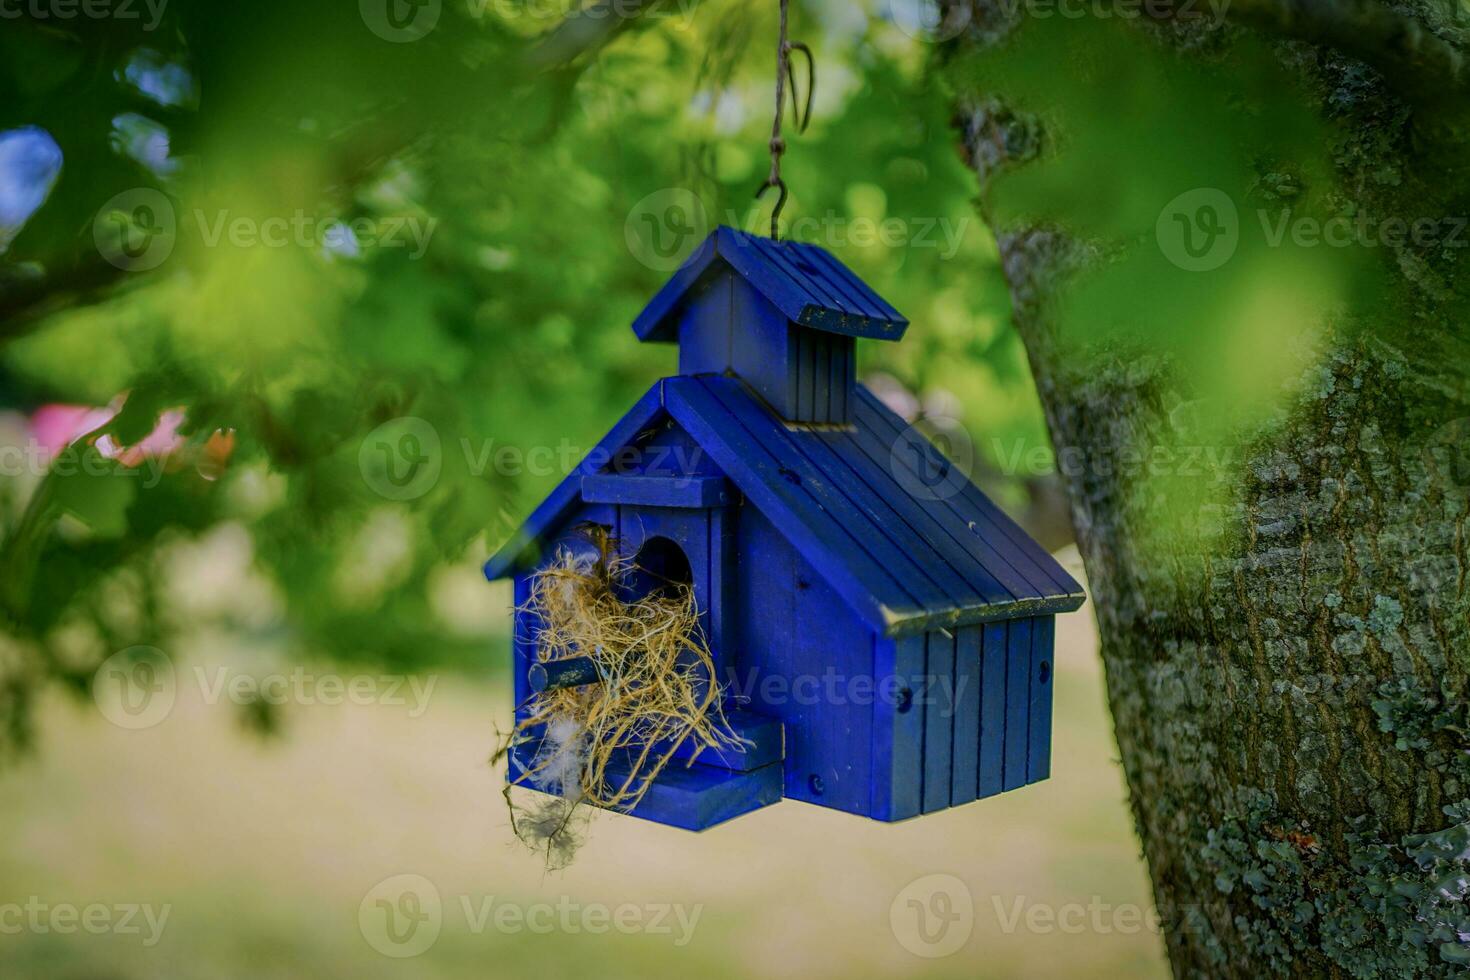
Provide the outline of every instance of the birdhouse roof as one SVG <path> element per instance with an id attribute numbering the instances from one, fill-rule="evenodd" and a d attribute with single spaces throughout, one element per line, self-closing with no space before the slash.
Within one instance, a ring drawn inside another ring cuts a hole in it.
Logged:
<path id="1" fill-rule="evenodd" d="M 872 628 L 887 635 L 903 635 L 940 627 L 1072 611 L 1085 601 L 1082 589 L 1061 566 L 919 434 L 863 387 L 857 386 L 853 426 L 796 428 L 785 425 L 737 378 L 704 375 L 668 378 L 655 385 L 585 461 L 537 509 L 518 534 L 485 565 L 492 580 L 535 562 L 541 541 L 556 530 L 581 500 L 581 478 L 596 471 L 594 466 L 666 416 L 685 430 L 745 497 Z"/>
<path id="2" fill-rule="evenodd" d="M 641 341 L 675 342 L 677 322 L 684 303 L 722 273 L 739 275 L 794 323 L 819 330 L 861 338 L 900 340 L 909 322 L 856 275 L 821 247 L 790 241 L 776 241 L 720 225 L 701 244 L 634 320 L 633 329 Z"/>

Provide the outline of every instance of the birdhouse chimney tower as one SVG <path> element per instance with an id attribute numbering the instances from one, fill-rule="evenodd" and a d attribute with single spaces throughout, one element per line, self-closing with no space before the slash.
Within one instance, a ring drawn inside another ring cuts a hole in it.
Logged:
<path id="1" fill-rule="evenodd" d="M 779 242 L 721 227 L 702 244 L 632 326 L 641 340 L 655 342 L 678 341 L 681 375 L 730 374 L 743 379 L 782 419 L 795 423 L 849 425 L 856 381 L 855 340 L 860 337 L 897 341 L 907 327 L 907 320 L 822 248 L 793 242 Z"/>

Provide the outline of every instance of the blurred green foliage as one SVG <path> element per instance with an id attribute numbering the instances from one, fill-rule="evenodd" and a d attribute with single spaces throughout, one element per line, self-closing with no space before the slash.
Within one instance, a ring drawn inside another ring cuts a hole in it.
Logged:
<path id="1" fill-rule="evenodd" d="M 644 210 L 673 188 L 693 192 L 703 212 L 699 233 L 721 222 L 763 231 L 770 216 L 751 196 L 767 171 L 777 7 L 724 0 L 653 4 L 627 20 L 590 8 L 519 2 L 231 4 L 170 0 L 157 19 L 24 17 L 0 31 L 0 138 L 46 134 L 60 153 L 60 170 L 6 173 L 12 198 L 25 189 L 45 202 L 4 230 L 0 269 L 0 398 L 22 417 L 47 402 L 102 407 L 126 392 L 123 410 L 76 449 L 96 465 L 5 475 L 0 601 L 13 676 L 56 676 L 82 690 L 100 658 L 131 643 L 162 643 L 179 618 L 153 589 L 170 546 L 223 524 L 247 529 L 251 564 L 280 597 L 281 620 L 267 624 L 294 650 L 413 668 L 444 662 L 480 667 L 496 659 L 481 635 L 448 629 L 435 588 L 445 572 L 480 560 L 674 359 L 671 348 L 639 346 L 626 326 L 668 273 L 645 263 Z M 791 32 L 814 47 L 818 68 L 814 123 L 804 136 L 788 130 L 786 223 L 794 236 L 828 245 L 916 323 L 903 345 L 865 345 L 863 370 L 889 372 L 985 431 L 980 446 L 1046 443 L 990 237 L 973 211 L 974 180 L 955 151 L 949 92 L 927 70 L 928 47 L 893 24 L 884 4 L 797 3 Z M 368 437 L 403 416 L 425 420 L 438 441 L 439 475 L 407 500 L 387 492 Z M 90 442 L 132 447 L 174 408 L 186 414 L 170 467 L 102 457 Z M 385 41 L 383 10 L 438 17 L 419 40 Z M 156 269 L 119 268 L 157 241 L 170 242 Z M 25 710 L 18 681 L 4 711 L 13 720 Z"/>

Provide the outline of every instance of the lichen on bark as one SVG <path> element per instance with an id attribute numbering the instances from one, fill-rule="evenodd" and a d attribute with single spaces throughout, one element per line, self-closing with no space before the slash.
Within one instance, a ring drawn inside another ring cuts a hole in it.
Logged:
<path id="1" fill-rule="evenodd" d="M 1013 106 L 1002 91 L 966 87 L 960 72 L 956 120 L 967 158 L 981 180 L 980 209 L 994 230 L 1014 309 L 1059 458 L 1070 451 L 1086 463 L 1064 473 L 1099 624 L 1108 693 L 1134 814 L 1177 976 L 1456 976 L 1470 964 L 1470 743 L 1466 685 L 1470 675 L 1470 404 L 1459 254 L 1405 246 L 1389 254 L 1390 279 L 1371 319 L 1346 311 L 1327 319 L 1267 410 L 1228 430 L 1199 424 L 1200 394 L 1177 360 L 1127 336 L 1079 338 L 1064 330 L 1062 298 L 1078 278 L 1136 243 L 1092 240 L 1058 221 L 1005 221 L 1005 176 L 1069 148 L 1042 105 Z M 1444 147 L 1425 147 L 1421 134 L 1458 132 L 1459 122 L 1428 123 L 1386 70 L 1299 37 L 1271 38 L 1278 63 L 1301 79 L 1308 106 L 1328 127 L 1336 204 L 1384 217 L 1458 213 L 1459 187 L 1434 187 L 1422 170 Z M 945 49 L 951 64 L 1006 44 L 1018 18 L 978 2 L 968 31 Z M 1153 30 L 1159 43 L 1229 67 L 1235 26 L 1217 32 Z M 1202 437 L 1216 452 L 1201 473 L 1157 472 L 1139 464 L 1156 446 L 1187 446 Z M 1264 160 L 1260 188 L 1293 192 L 1290 161 Z M 1413 58 L 1400 52 L 1387 68 L 1412 73 Z"/>

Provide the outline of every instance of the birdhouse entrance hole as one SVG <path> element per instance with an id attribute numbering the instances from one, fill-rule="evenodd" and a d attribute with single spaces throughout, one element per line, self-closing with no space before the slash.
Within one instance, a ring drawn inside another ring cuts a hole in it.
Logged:
<path id="1" fill-rule="evenodd" d="M 693 587 L 693 573 L 689 559 L 681 547 L 671 539 L 663 536 L 654 536 L 645 541 L 633 560 L 634 567 L 632 589 L 635 599 L 651 596 L 676 597 L 682 589 Z"/>

